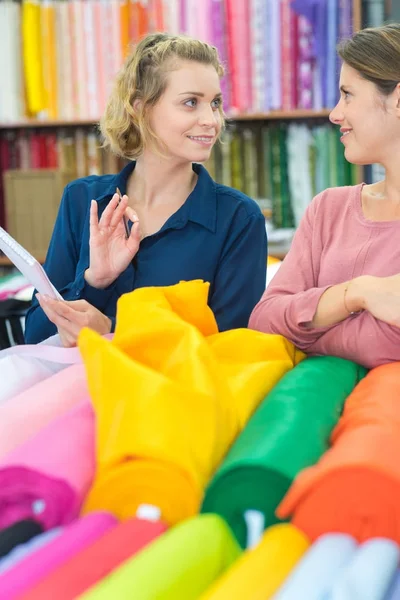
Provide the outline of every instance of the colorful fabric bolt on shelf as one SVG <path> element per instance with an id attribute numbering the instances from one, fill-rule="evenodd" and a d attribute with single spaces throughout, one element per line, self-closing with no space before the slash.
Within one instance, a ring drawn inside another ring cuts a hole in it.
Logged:
<path id="1" fill-rule="evenodd" d="M 51 423 L 12 452 L 0 458 L 0 527 L 4 527 L 23 518 L 30 518 L 39 522 L 44 530 L 69 523 L 78 516 L 81 505 L 93 479 L 95 470 L 94 441 L 94 413 L 91 405 L 86 399 Z"/>
<path id="2" fill-rule="evenodd" d="M 240 556 L 240 549 L 226 523 L 218 515 L 202 515 L 187 520 L 165 533 L 132 559 L 126 562 L 104 580 L 81 596 L 81 600 L 100 600 L 114 598 L 121 600 L 155 600 L 195 600 Z"/>
<path id="3" fill-rule="evenodd" d="M 54 419 L 62 414 L 88 396 L 88 390 L 84 365 L 73 365 L 24 391 L 0 406 L 0 458 L 13 450 L 37 433 Z"/>
<path id="4" fill-rule="evenodd" d="M 266 397 L 235 442 L 207 489 L 202 508 L 202 512 L 217 512 L 227 520 L 242 546 L 246 547 L 248 530 L 244 513 L 249 509 L 260 511 L 265 527 L 276 523 L 275 511 L 295 477 L 302 469 L 315 463 L 328 448 L 331 432 L 337 423 L 346 399 L 360 379 L 366 373 L 365 369 L 352 362 L 336 357 L 314 357 L 306 359 L 285 375 Z"/>
<path id="5" fill-rule="evenodd" d="M 111 514 L 103 512 L 93 513 L 73 522 L 64 529 L 60 535 L 24 558 L 8 570 L 0 575 L 0 600 L 10 600 L 19 599 L 30 593 L 30 589 L 34 590 L 34 586 L 54 570 L 72 557 L 104 535 L 116 525 L 116 520 Z"/>
<path id="6" fill-rule="evenodd" d="M 99 582 L 127 560 L 131 558 L 167 530 L 166 526 L 160 522 L 154 522 L 138 519 L 133 519 L 117 525 L 92 543 L 75 554 L 31 588 L 24 597 L 24 600 L 70 600 L 74 599 Z"/>
<path id="7" fill-rule="evenodd" d="M 309 549 L 274 596 L 273 600 L 306 600 L 322 600 L 330 589 L 340 571 L 355 554 L 357 547 L 357 543 L 350 535 L 332 533 L 320 537 Z"/>
<path id="8" fill-rule="evenodd" d="M 268 600 L 280 587 L 296 564 L 307 550 L 309 543 L 305 535 L 290 524 L 277 524 L 266 530 L 262 539 L 258 545 L 252 549 L 245 551 L 242 555 L 199 600 Z"/>
<path id="9" fill-rule="evenodd" d="M 338 575 L 329 592 L 323 600 L 353 600 L 357 599 L 368 600 L 384 600 L 392 582 L 395 577 L 400 557 L 399 546 L 391 540 L 380 538 L 371 539 L 359 546 L 356 552 L 350 561 Z"/>
<path id="10" fill-rule="evenodd" d="M 398 400 L 400 392 L 400 363 L 390 363 L 371 370 L 347 399 L 343 415 L 332 434 L 332 447 L 317 464 L 300 473 L 276 512 L 282 518 L 292 517 L 292 522 L 313 539 L 328 531 L 340 531 L 348 533 L 361 542 L 373 537 L 386 537 L 400 544 L 400 463 L 398 459 L 400 452 L 400 405 Z"/>
<path id="11" fill-rule="evenodd" d="M 22 5 L 22 28 L 23 50 L 23 58 L 26 92 L 27 110 L 30 115 L 35 115 L 46 108 L 46 102 L 43 76 L 41 66 L 41 37 L 40 14 L 40 5 L 36 2 L 27 0 Z"/>
<path id="12" fill-rule="evenodd" d="M 264 336 L 258 332 L 240 330 L 216 335 L 215 320 L 207 304 L 208 283 L 193 281 L 166 288 L 143 288 L 121 297 L 118 306 L 116 332 L 111 343 L 89 330 L 83 330 L 79 339 L 79 345 L 87 370 L 89 386 L 96 415 L 97 462 L 98 469 L 93 487 L 89 493 L 84 510 L 105 509 L 124 519 L 134 516 L 139 505 L 150 504 L 160 508 L 162 520 L 171 525 L 198 512 L 205 486 L 248 417 L 277 379 L 304 356 L 280 336 Z"/>

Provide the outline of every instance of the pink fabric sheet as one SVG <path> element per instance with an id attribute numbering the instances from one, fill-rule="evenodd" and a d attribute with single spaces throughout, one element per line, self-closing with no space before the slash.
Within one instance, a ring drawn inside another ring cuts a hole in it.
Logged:
<path id="1" fill-rule="evenodd" d="M 83 400 L 50 423 L 27 441 L 10 453 L 0 458 L 0 528 L 4 528 L 17 521 L 28 518 L 32 518 L 40 522 L 45 530 L 68 523 L 78 516 L 81 505 L 94 477 L 95 468 L 94 413 L 89 400 Z"/>
<path id="2" fill-rule="evenodd" d="M 64 413 L 82 400 L 89 398 L 84 364 L 73 365 L 38 383 L 4 403 L 0 405 L 0 459 L 36 434 L 53 420 Z"/>

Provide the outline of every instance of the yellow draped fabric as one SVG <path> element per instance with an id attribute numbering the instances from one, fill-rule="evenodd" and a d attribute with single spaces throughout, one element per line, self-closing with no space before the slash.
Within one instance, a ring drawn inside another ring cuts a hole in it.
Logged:
<path id="1" fill-rule="evenodd" d="M 199 600 L 267 600 L 271 598 L 284 582 L 293 568 L 309 547 L 309 542 L 302 532 L 290 524 L 277 524 L 266 530 L 260 543 L 254 548 L 245 552 L 217 582 L 206 592 L 201 596 Z"/>
<path id="2" fill-rule="evenodd" d="M 118 302 L 116 334 L 111 342 L 86 328 L 79 337 L 79 346 L 86 366 L 89 388 L 96 414 L 97 474 L 87 499 L 85 511 L 108 509 L 122 519 L 133 516 L 141 503 L 159 506 L 163 520 L 172 525 L 198 512 L 205 487 L 232 443 L 256 407 L 280 377 L 304 356 L 280 336 L 271 336 L 248 330 L 239 330 L 218 334 L 215 319 L 207 304 L 208 285 L 200 281 L 191 281 L 164 288 L 142 288 L 124 296 Z"/>

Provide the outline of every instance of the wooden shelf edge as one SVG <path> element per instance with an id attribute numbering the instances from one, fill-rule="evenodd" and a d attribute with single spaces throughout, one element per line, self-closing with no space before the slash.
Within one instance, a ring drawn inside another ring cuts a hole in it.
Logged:
<path id="1" fill-rule="evenodd" d="M 330 109 L 325 109 L 318 111 L 297 109 L 292 111 L 274 111 L 266 113 L 230 114 L 227 115 L 227 121 L 231 122 L 246 121 L 257 121 L 307 119 L 324 118 L 328 117 L 330 113 Z M 96 126 L 99 120 L 73 120 L 69 121 L 55 120 L 33 120 L 24 120 L 13 122 L 0 122 L 0 130 L 12 129 L 35 128 L 50 128 L 73 127 L 85 127 Z"/>
<path id="2" fill-rule="evenodd" d="M 317 111 L 311 110 L 296 109 L 291 111 L 283 111 L 279 110 L 266 113 L 233 114 L 227 114 L 227 121 L 240 121 L 263 120 L 285 120 L 326 118 L 330 115 L 331 109 L 325 109 Z"/>
<path id="3" fill-rule="evenodd" d="M 89 127 L 98 125 L 99 120 L 72 120 L 68 121 L 58 120 L 49 120 L 27 119 L 27 120 L 4 122 L 0 122 L 0 130 L 12 129 L 35 128 L 51 128 L 74 127 Z"/>

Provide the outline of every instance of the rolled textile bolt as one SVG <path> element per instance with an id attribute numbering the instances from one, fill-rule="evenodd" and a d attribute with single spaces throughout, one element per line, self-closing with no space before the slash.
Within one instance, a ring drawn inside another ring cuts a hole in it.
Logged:
<path id="1" fill-rule="evenodd" d="M 265 527 L 265 515 L 261 511 L 249 509 L 244 512 L 244 518 L 247 528 L 247 535 L 246 548 L 252 548 L 258 544 L 263 534 Z"/>
<path id="2" fill-rule="evenodd" d="M 153 505 L 147 504 L 140 504 L 136 512 L 136 517 L 140 519 L 156 522 L 160 520 L 161 516 L 161 511 L 159 507 Z"/>
<path id="3" fill-rule="evenodd" d="M 380 600 L 387 597 L 387 593 L 396 573 L 400 557 L 400 550 L 398 546 L 393 540 L 382 538 L 371 538 L 359 546 L 352 560 L 344 566 L 338 574 L 335 582 L 330 591 L 326 596 L 326 600 L 351 600 L 359 598 L 363 600 Z"/>

